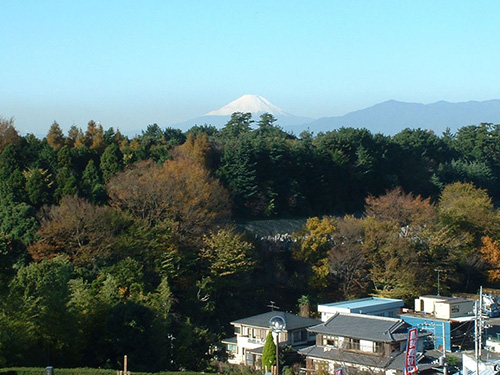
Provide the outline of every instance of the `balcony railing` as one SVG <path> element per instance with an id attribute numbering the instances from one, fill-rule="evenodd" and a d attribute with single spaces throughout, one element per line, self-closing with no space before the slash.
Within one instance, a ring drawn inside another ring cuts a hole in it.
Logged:
<path id="1" fill-rule="evenodd" d="M 248 341 L 248 343 L 257 344 L 263 344 L 265 343 L 265 339 L 259 338 L 250 338 L 249 336 Z"/>
<path id="2" fill-rule="evenodd" d="M 385 355 L 386 351 L 383 345 L 371 345 L 367 344 L 361 345 L 360 343 L 352 342 L 344 342 L 340 345 L 331 345 L 327 344 L 326 347 L 335 348 L 342 350 L 348 351 L 359 352 L 368 354 Z"/>

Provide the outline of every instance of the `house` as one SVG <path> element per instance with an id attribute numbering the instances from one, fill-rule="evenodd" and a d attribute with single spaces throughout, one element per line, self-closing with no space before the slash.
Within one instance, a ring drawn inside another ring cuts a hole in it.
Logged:
<path id="1" fill-rule="evenodd" d="M 396 299 L 373 297 L 359 299 L 318 305 L 318 311 L 321 315 L 321 320 L 324 322 L 337 313 L 355 313 L 372 315 L 390 317 L 398 317 L 404 304 L 403 300 L 399 299 Z"/>
<path id="2" fill-rule="evenodd" d="M 462 354 L 462 375 L 473 375 L 477 374 L 486 375 L 497 375 L 500 371 L 500 356 L 495 353 L 484 351 L 483 352 L 480 358 L 476 358 L 474 351 L 463 351 Z"/>
<path id="3" fill-rule="evenodd" d="M 418 297 L 415 301 L 415 308 L 414 312 L 408 312 L 400 315 L 400 318 L 413 326 L 428 330 L 432 332 L 432 345 L 437 349 L 443 349 L 443 345 L 446 351 L 451 351 L 453 347 L 462 349 L 469 348 L 473 345 L 471 336 L 466 334 L 473 331 L 474 311 L 474 300 L 458 297 L 447 297 L 431 295 Z"/>
<path id="4" fill-rule="evenodd" d="M 306 367 L 305 371 L 313 373 L 324 366 L 330 374 L 340 367 L 343 367 L 347 374 L 353 374 L 364 372 L 392 375 L 402 373 L 404 364 L 406 343 L 410 325 L 399 319 L 387 317 L 372 316 L 363 314 L 337 313 L 324 323 L 309 328 L 310 333 L 316 335 L 316 344 L 298 351 L 300 354 L 306 357 Z M 423 353 L 423 340 L 429 333 L 419 330 L 417 344 L 417 352 Z"/>
<path id="5" fill-rule="evenodd" d="M 270 324 L 271 318 L 278 316 L 284 319 L 285 323 L 285 327 L 283 331 L 279 333 L 279 342 L 280 346 L 289 346 L 294 350 L 309 345 L 315 341 L 315 333 L 307 331 L 307 328 L 318 324 L 317 319 L 308 318 L 281 311 L 272 311 L 230 322 L 234 327 L 235 336 L 221 341 L 226 347 L 229 355 L 228 362 L 235 364 L 241 364 L 260 368 L 259 360 L 262 355 L 262 350 L 265 343 L 268 332 L 271 331 Z"/>

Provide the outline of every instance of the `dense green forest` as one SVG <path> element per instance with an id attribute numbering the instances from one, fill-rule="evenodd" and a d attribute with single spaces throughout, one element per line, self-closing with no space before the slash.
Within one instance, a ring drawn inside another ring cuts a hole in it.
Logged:
<path id="1" fill-rule="evenodd" d="M 208 125 L 195 126 L 186 132 L 153 124 L 133 139 L 90 121 L 85 131 L 73 125 L 66 136 L 55 122 L 44 139 L 19 135 L 12 120 L 0 121 L 0 366 L 84 366 L 117 368 L 125 353 L 134 371 L 215 369 L 214 359 L 224 360 L 219 340 L 232 334 L 229 321 L 265 311 L 271 299 L 284 310 L 298 312 L 300 305 L 371 295 L 403 298 L 411 307 L 414 296 L 436 292 L 436 268 L 441 272 L 441 293 L 475 292 L 480 285 L 496 287 L 500 278 L 500 218 L 494 204 L 500 200 L 500 125 L 482 124 L 463 127 L 455 134 L 448 132 L 440 136 L 422 129 L 406 129 L 393 136 L 375 135 L 364 129 L 343 128 L 315 135 L 304 131 L 300 136 L 283 132 L 269 113 L 253 123 L 250 113 L 235 113 L 221 130 Z M 241 230 L 241 221 L 304 218 L 305 225 L 300 231 L 261 236 Z"/>

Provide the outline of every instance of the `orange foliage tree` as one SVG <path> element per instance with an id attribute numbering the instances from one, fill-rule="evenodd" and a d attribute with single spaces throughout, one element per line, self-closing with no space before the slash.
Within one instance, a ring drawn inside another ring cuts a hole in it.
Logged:
<path id="1" fill-rule="evenodd" d="M 108 191 L 111 205 L 130 212 L 134 216 L 146 220 L 151 226 L 168 222 L 177 233 L 183 236 L 198 237 L 212 227 L 222 222 L 227 218 L 229 211 L 229 202 L 228 193 L 215 178 L 211 177 L 207 169 L 198 163 L 188 159 L 170 160 L 162 165 L 158 165 L 151 161 L 143 161 L 136 163 L 132 168 L 114 176 L 108 183 Z"/>
<path id="2" fill-rule="evenodd" d="M 488 280 L 492 282 L 496 282 L 500 280 L 500 248 L 499 243 L 488 236 L 484 236 L 481 240 L 482 240 L 482 245 L 480 249 L 480 252 L 484 260 L 488 266 L 487 272 Z"/>
<path id="3" fill-rule="evenodd" d="M 36 261 L 54 257 L 59 254 L 65 254 L 76 264 L 87 264 L 105 258 L 109 255 L 111 243 L 114 234 L 113 225 L 113 209 L 109 207 L 103 207 L 95 206 L 82 198 L 66 196 L 62 198 L 59 206 L 54 206 L 46 210 L 42 216 L 41 225 L 37 233 L 38 240 L 29 246 L 28 251 Z"/>

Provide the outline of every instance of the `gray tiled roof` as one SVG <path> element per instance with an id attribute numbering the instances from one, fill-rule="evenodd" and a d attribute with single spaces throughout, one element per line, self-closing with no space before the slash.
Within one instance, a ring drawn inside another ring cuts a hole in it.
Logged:
<path id="1" fill-rule="evenodd" d="M 287 312 L 279 311 L 272 311 L 230 322 L 234 325 L 244 325 L 253 327 L 266 328 L 270 327 L 269 321 L 272 317 L 277 316 L 284 318 L 286 325 L 286 330 L 289 331 L 304 328 L 310 327 L 316 325 L 321 322 L 317 320 L 311 318 L 307 318 L 292 314 Z"/>
<path id="2" fill-rule="evenodd" d="M 226 338 L 221 341 L 224 344 L 237 344 L 237 337 L 235 336 L 227 338 Z"/>
<path id="3" fill-rule="evenodd" d="M 362 314 L 348 314 L 338 313 L 331 318 L 326 322 L 309 328 L 308 330 L 315 333 L 335 336 L 348 337 L 359 339 L 364 339 L 381 342 L 405 341 L 407 335 L 407 331 L 410 325 L 399 319 L 366 315 Z"/>
<path id="4" fill-rule="evenodd" d="M 390 357 L 352 352 L 345 351 L 334 348 L 327 350 L 323 347 L 311 346 L 310 347 L 300 350 L 299 353 L 309 357 L 314 357 L 326 360 L 330 360 L 342 363 L 349 364 L 349 363 L 387 369 L 395 369 L 402 370 L 404 363 L 404 352 L 397 353 L 394 357 Z"/>

